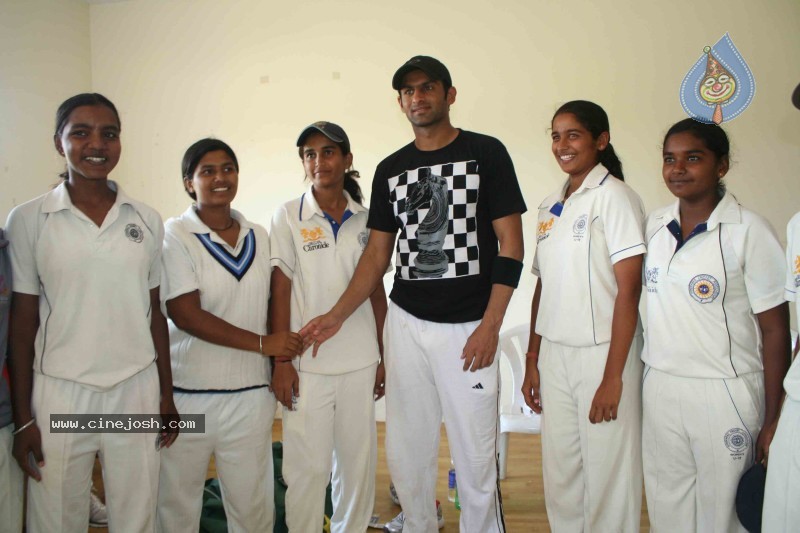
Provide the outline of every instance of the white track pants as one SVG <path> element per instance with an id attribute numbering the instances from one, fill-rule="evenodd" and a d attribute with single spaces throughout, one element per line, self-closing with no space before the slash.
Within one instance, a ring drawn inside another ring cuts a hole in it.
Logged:
<path id="1" fill-rule="evenodd" d="M 322 530 L 326 489 L 332 474 L 332 500 L 334 512 L 331 518 L 331 533 L 352 533 L 366 530 L 374 506 L 377 441 L 373 393 L 377 363 L 361 370 L 338 375 L 324 375 L 300 372 L 299 394 L 294 412 L 283 408 L 283 475 L 287 484 L 286 503 L 287 526 L 292 533 L 317 533 Z"/>
<path id="2" fill-rule="evenodd" d="M 28 485 L 27 531 L 32 533 L 49 532 L 86 532 L 88 525 L 91 478 L 95 457 L 98 452 L 102 466 L 110 531 L 142 532 L 154 530 L 158 483 L 159 456 L 155 447 L 156 433 L 50 433 L 49 428 L 50 414 L 159 414 L 159 382 L 156 364 L 152 365 L 108 391 L 102 392 L 85 388 L 75 382 L 34 374 L 32 405 L 41 434 L 45 465 L 41 470 L 41 483 L 30 479 Z"/>
<path id="3" fill-rule="evenodd" d="M 800 402 L 787 398 L 784 404 L 776 433 L 770 447 L 767 474 L 763 513 L 762 529 L 763 533 L 787 533 L 796 532 L 800 526 Z"/>
<path id="4" fill-rule="evenodd" d="M 13 439 L 12 433 L 13 423 L 0 429 L 0 518 L 0 533 L 22 533 L 23 502 L 23 474 L 12 455 Z"/>
<path id="5" fill-rule="evenodd" d="M 182 433 L 171 447 L 162 449 L 158 505 L 158 530 L 166 533 L 197 532 L 200 522 L 204 484 L 207 474 L 210 457 L 214 456 L 229 530 L 233 533 L 244 532 L 272 531 L 274 520 L 274 478 L 272 456 L 272 427 L 276 405 L 275 396 L 266 387 L 241 392 L 225 393 L 175 393 L 175 402 L 179 413 L 205 414 L 205 433 Z"/>
<path id="6" fill-rule="evenodd" d="M 643 453 L 646 495 L 652 532 L 697 531 L 705 533 L 745 531 L 736 517 L 734 505 L 736 490 L 741 475 L 755 462 L 755 444 L 764 418 L 764 396 L 763 373 L 752 373 L 729 379 L 707 379 L 678 377 L 647 367 L 643 383 Z"/>
<path id="7" fill-rule="evenodd" d="M 542 338 L 539 362 L 542 411 L 542 458 L 546 508 L 551 530 L 556 533 L 567 532 L 605 533 L 610 532 L 639 532 L 642 494 L 641 435 L 641 387 L 642 365 L 640 358 L 643 337 L 637 336 L 633 340 L 622 375 L 623 389 L 616 421 L 593 424 L 589 421 L 589 413 L 595 393 L 602 380 L 608 353 L 609 344 L 576 348 L 552 343 Z"/>
<path id="8" fill-rule="evenodd" d="M 443 414 L 450 450 L 455 464 L 461 508 L 460 531 L 480 533 L 501 532 L 505 531 L 497 475 L 498 359 L 490 366 L 475 372 L 463 371 L 462 349 L 479 322 L 448 324 L 420 320 L 390 302 L 385 331 L 386 369 L 387 373 L 386 396 L 386 451 L 390 473 L 405 513 L 404 533 L 435 533 L 437 529 L 435 502 L 440 429 Z"/>

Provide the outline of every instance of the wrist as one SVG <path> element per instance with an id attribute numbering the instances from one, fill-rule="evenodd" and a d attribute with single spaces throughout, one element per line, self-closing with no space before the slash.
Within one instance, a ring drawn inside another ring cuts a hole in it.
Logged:
<path id="1" fill-rule="evenodd" d="M 281 356 L 279 357 L 275 357 L 274 359 L 276 364 L 279 363 L 291 363 L 293 358 L 289 357 Z"/>

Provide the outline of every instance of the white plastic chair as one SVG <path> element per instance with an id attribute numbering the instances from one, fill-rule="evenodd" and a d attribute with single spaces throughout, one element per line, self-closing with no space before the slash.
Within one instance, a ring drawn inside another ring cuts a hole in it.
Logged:
<path id="1" fill-rule="evenodd" d="M 511 371 L 511 382 L 510 389 L 501 385 L 499 419 L 500 430 L 499 447 L 499 479 L 506 479 L 509 432 L 532 434 L 539 434 L 541 429 L 540 415 L 534 412 L 525 404 L 521 389 L 525 370 L 524 363 L 529 337 L 529 324 L 521 324 L 507 330 L 500 335 L 498 350 L 501 360 L 507 362 Z"/>

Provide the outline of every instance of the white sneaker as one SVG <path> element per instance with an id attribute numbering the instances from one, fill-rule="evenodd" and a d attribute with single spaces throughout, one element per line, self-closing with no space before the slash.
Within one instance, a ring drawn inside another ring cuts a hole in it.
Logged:
<path id="1" fill-rule="evenodd" d="M 93 489 L 90 493 L 90 511 L 89 526 L 96 528 L 108 527 L 108 517 L 106 505 L 102 502 Z"/>
<path id="2" fill-rule="evenodd" d="M 401 511 L 396 517 L 386 524 L 384 526 L 383 531 L 386 533 L 402 533 L 404 521 L 405 521 L 404 512 Z M 440 502 L 437 499 L 436 504 L 438 529 L 444 528 L 445 522 Z"/>

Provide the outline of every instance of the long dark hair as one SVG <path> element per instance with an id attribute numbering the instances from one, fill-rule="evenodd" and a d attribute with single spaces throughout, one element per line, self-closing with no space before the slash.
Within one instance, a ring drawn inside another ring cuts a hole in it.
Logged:
<path id="1" fill-rule="evenodd" d="M 592 102 L 584 100 L 574 100 L 564 104 L 553 114 L 553 120 L 557 115 L 568 113 L 574 115 L 584 128 L 589 131 L 595 140 L 604 132 L 610 132 L 609 119 L 602 107 Z M 624 177 L 622 167 L 622 163 L 616 153 L 610 141 L 605 149 L 599 152 L 598 158 L 598 162 L 604 165 L 612 175 L 623 181 Z"/>
<path id="2" fill-rule="evenodd" d="M 239 170 L 238 160 L 232 148 L 226 143 L 218 139 L 210 138 L 204 138 L 191 145 L 186 151 L 183 157 L 181 168 L 182 184 L 184 179 L 191 179 L 197 166 L 202 158 L 208 153 L 216 151 L 223 151 L 230 156 L 238 173 Z M 194 200 L 196 200 L 196 193 L 192 193 L 185 189 L 188 195 Z"/>
<path id="3" fill-rule="evenodd" d="M 113 103 L 106 97 L 98 93 L 83 93 L 74 96 L 64 101 L 58 108 L 56 113 L 55 122 L 54 139 L 58 138 L 63 131 L 72 112 L 79 107 L 88 106 L 104 106 L 110 109 L 114 114 L 121 132 L 121 122 L 118 111 Z M 65 180 L 70 176 L 66 170 L 58 176 Z"/>

